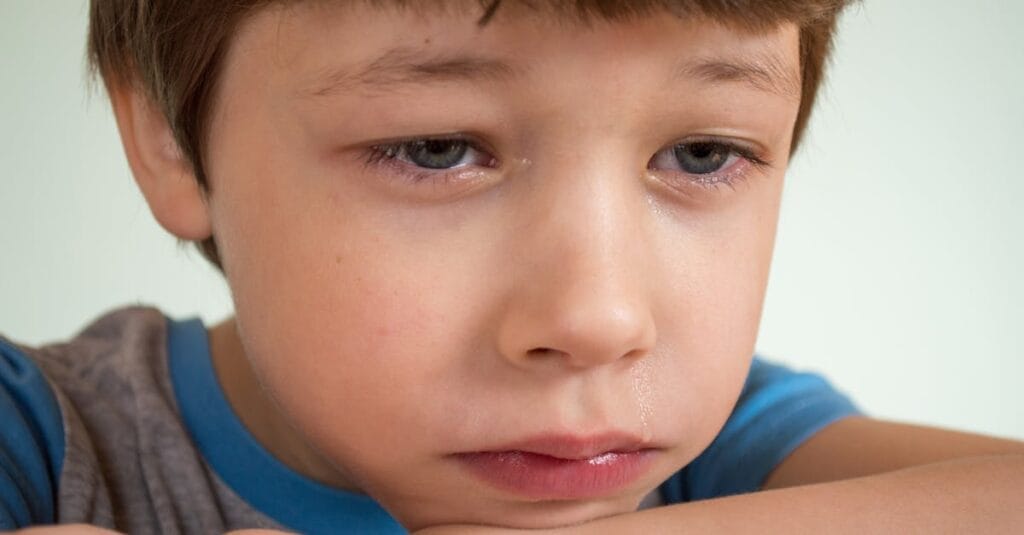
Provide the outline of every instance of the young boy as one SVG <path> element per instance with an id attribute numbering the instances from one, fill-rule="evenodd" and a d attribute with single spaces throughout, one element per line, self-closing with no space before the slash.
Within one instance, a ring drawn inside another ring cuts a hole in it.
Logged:
<path id="1" fill-rule="evenodd" d="M 845 3 L 837 0 L 581 2 L 190 2 L 93 0 L 90 50 L 111 97 L 130 167 L 158 222 L 178 238 L 195 241 L 226 274 L 237 317 L 208 329 L 196 321 L 171 321 L 153 309 L 128 308 L 106 315 L 69 343 L 35 349 L 0 340 L 0 528 L 76 522 L 129 532 L 208 533 L 256 527 L 309 533 L 542 529 L 560 532 L 912 530 L 1013 530 L 1024 517 L 1024 446 L 1015 442 L 870 420 L 820 378 L 752 359 L 785 169 L 809 117 L 836 20 Z M 83 531 L 80 525 L 45 529 Z"/>

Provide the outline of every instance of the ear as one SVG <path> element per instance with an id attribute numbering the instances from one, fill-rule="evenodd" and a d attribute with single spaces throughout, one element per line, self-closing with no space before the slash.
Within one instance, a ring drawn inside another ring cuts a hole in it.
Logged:
<path id="1" fill-rule="evenodd" d="M 133 176 L 157 221 L 166 230 L 180 239 L 198 241 L 208 238 L 212 233 L 205 195 L 194 174 L 191 164 L 182 154 L 165 117 L 146 95 L 127 84 L 119 84 L 110 88 L 111 100 L 122 142 Z"/>

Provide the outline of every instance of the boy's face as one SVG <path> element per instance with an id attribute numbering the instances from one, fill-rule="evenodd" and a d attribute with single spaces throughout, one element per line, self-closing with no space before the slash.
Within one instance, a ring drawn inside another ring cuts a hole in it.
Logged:
<path id="1" fill-rule="evenodd" d="M 241 25 L 225 63 L 212 119 L 207 160 L 212 189 L 208 210 L 236 303 L 238 328 L 251 368 L 293 431 L 335 471 L 318 476 L 368 492 L 410 528 L 455 521 L 527 527 L 568 524 L 635 509 L 642 497 L 704 449 L 724 423 L 741 388 L 752 355 L 772 249 L 783 176 L 799 102 L 798 31 L 788 25 L 765 35 L 742 34 L 708 22 L 658 15 L 633 21 L 584 25 L 506 5 L 486 27 L 477 27 L 478 11 L 425 13 L 313 4 L 262 10 Z"/>

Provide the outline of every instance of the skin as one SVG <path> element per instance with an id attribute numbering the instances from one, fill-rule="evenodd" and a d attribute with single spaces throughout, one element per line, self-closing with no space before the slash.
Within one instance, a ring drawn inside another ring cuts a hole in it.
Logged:
<path id="1" fill-rule="evenodd" d="M 236 306 L 237 321 L 214 333 L 214 359 L 230 399 L 259 440 L 290 465 L 325 483 L 369 493 L 411 529 L 457 521 L 531 528 L 571 524 L 636 509 L 642 497 L 708 445 L 732 409 L 750 362 L 768 271 L 783 174 L 798 100 L 738 83 L 722 85 L 696 79 L 672 80 L 677 64 L 712 54 L 768 53 L 794 73 L 797 68 L 796 30 L 792 26 L 764 36 L 743 36 L 719 27 L 662 16 L 623 25 L 565 28 L 516 12 L 481 30 L 471 15 L 425 19 L 413 13 L 299 7 L 259 12 L 240 29 L 224 70 L 207 153 L 212 189 L 208 202 L 191 209 L 216 236 Z M 486 450 L 543 433 L 590 435 L 614 430 L 644 436 L 657 451 L 654 467 L 628 488 L 593 500 L 539 502 L 498 490 L 469 474 L 450 454 Z M 356 72 L 392 47 L 405 46 L 437 56 L 458 54 L 470 47 L 481 57 L 504 60 L 515 74 L 381 87 L 349 82 L 343 90 L 321 95 L 325 71 Z M 678 171 L 648 168 L 653 155 L 685 138 L 725 134 L 754 146 L 776 165 L 761 170 L 738 160 L 747 171 L 733 187 L 705 188 Z M 480 138 L 498 164 L 471 164 L 415 182 L 391 166 L 365 164 L 369 147 L 385 140 L 466 132 Z M 594 88 L 593 79 L 622 80 Z"/>
<path id="2" fill-rule="evenodd" d="M 216 235 L 237 316 L 210 331 L 214 365 L 231 404 L 259 441 L 293 469 L 322 482 L 372 495 L 410 530 L 459 531 L 456 524 L 517 528 L 578 526 L 615 532 L 643 526 L 762 527 L 764 514 L 791 506 L 797 522 L 843 492 L 884 499 L 886 488 L 912 498 L 923 480 L 964 473 L 980 486 L 990 473 L 1021 474 L 1019 443 L 856 418 L 836 423 L 802 446 L 771 475 L 766 489 L 846 479 L 956 458 L 999 453 L 990 464 L 932 468 L 833 488 L 807 487 L 762 493 L 752 503 L 741 497 L 632 513 L 644 496 L 701 452 L 723 425 L 740 391 L 754 349 L 798 99 L 791 86 L 798 69 L 798 34 L 792 25 L 754 36 L 705 21 L 658 15 L 632 21 L 580 26 L 533 15 L 511 6 L 482 30 L 475 24 L 477 13 L 440 15 L 303 5 L 262 10 L 241 25 L 225 60 L 206 152 L 211 191 L 202 192 L 176 149 L 162 116 L 138 92 L 116 86 L 112 95 L 130 166 L 157 220 L 175 236 L 193 241 Z M 485 450 L 542 433 L 587 435 L 611 430 L 642 436 L 656 454 L 650 470 L 630 486 L 597 498 L 571 501 L 533 500 L 493 488 L 466 471 L 451 454 Z M 487 153 L 454 170 L 427 174 L 406 162 L 366 162 L 373 146 L 414 136 L 470 135 Z M 357 81 L 351 75 L 395 46 L 431 58 L 465 54 L 504 61 L 508 70 L 448 69 L 449 77 L 403 84 L 394 70 Z M 767 164 L 732 158 L 728 183 L 711 185 L 666 164 L 665 148 L 710 136 L 743 145 Z M 774 88 L 748 80 L 674 73 L 710 56 L 726 61 L 758 57 L 778 66 Z"/>

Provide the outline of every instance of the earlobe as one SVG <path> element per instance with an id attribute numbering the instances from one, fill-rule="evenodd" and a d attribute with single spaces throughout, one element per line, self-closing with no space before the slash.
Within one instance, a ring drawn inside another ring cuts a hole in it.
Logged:
<path id="1" fill-rule="evenodd" d="M 165 117 L 146 95 L 126 84 L 110 88 L 111 100 L 127 159 L 135 180 L 159 224 L 173 235 L 184 240 L 197 241 L 210 237 L 212 233 L 208 208 L 204 193 L 195 176 L 191 164 L 182 154 Z"/>

